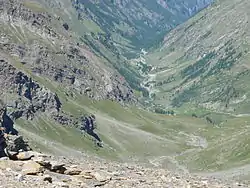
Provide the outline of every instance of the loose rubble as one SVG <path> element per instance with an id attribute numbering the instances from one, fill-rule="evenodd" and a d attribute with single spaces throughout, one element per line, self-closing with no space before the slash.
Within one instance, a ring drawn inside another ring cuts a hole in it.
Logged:
<path id="1" fill-rule="evenodd" d="M 21 142 L 10 142 L 5 138 L 5 134 L 1 130 L 2 139 L 3 141 L 1 147 L 5 149 L 1 151 L 6 154 L 0 158 L 0 163 L 1 187 L 6 187 L 10 188 L 19 187 L 34 187 L 43 188 L 48 187 L 59 188 L 63 187 L 70 188 L 75 188 L 79 187 L 88 188 L 94 187 L 115 188 L 129 188 L 133 187 L 148 188 L 178 187 L 193 188 L 215 188 L 238 187 L 250 187 L 245 184 L 235 184 L 227 185 L 220 181 L 215 179 L 194 177 L 185 175 L 181 176 L 180 174 L 176 175 L 164 169 L 148 168 L 137 165 L 127 164 L 122 164 L 114 162 L 109 162 L 104 160 L 91 158 L 86 156 L 81 159 L 67 159 L 64 157 L 57 157 L 33 151 L 28 147 L 28 143 L 24 142 L 22 137 L 14 137 L 22 140 Z M 21 150 L 17 151 L 12 151 L 5 148 L 10 148 L 14 150 L 17 148 Z M 25 144 L 17 145 L 20 143 L 27 143 Z M 12 144 L 11 148 L 8 144 Z"/>
<path id="2" fill-rule="evenodd" d="M 2 178 L 2 187 L 26 187 L 30 186 L 43 187 L 53 187 L 57 188 L 62 187 L 84 187 L 88 188 L 93 187 L 103 187 L 107 188 L 120 187 L 154 187 L 183 187 L 208 188 L 212 187 L 216 188 L 229 187 L 231 186 L 223 184 L 219 181 L 214 179 L 207 179 L 195 177 L 175 175 L 164 169 L 153 169 L 141 167 L 137 165 L 130 165 L 115 163 L 106 163 L 103 161 L 90 161 L 88 158 L 84 163 L 80 163 L 79 161 L 71 159 L 70 164 L 73 160 L 75 165 L 69 164 L 69 161 L 62 158 L 57 158 L 57 164 L 55 164 L 55 157 L 47 155 L 43 157 L 44 162 L 38 162 L 36 159 L 42 154 L 33 152 L 34 157 L 26 161 L 4 160 L 0 160 L 0 174 Z M 230 187 L 248 187 L 247 185 L 239 184 L 235 184 Z"/>

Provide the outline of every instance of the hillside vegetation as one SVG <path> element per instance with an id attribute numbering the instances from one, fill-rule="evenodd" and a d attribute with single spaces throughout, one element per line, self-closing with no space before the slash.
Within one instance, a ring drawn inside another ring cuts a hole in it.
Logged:
<path id="1" fill-rule="evenodd" d="M 154 96 L 156 103 L 164 104 L 166 106 L 180 107 L 184 104 L 190 104 L 216 111 L 224 111 L 236 114 L 243 114 L 247 113 L 249 103 L 249 88 L 247 82 L 249 78 L 249 68 L 248 63 L 249 55 L 248 32 L 249 28 L 248 17 L 249 12 L 248 8 L 250 5 L 248 1 L 233 1 L 221 0 L 216 2 L 211 6 L 172 31 L 165 37 L 163 46 L 153 53 L 149 54 L 145 57 L 147 63 L 153 66 L 154 70 L 148 74 L 154 74 L 154 80 L 153 89 L 156 91 Z"/>
<path id="2" fill-rule="evenodd" d="M 194 16 L 200 10 L 208 5 L 212 1 L 190 1 L 186 3 L 179 1 L 169 3 L 167 9 L 163 1 L 150 1 L 125 0 L 123 5 L 116 1 L 86 1 L 52 0 L 24 0 L 18 1 L 0 0 L 0 96 L 6 104 L 6 117 L 14 122 L 14 127 L 29 140 L 34 149 L 59 155 L 74 155 L 79 156 L 81 152 L 120 161 L 143 163 L 150 166 L 167 168 L 182 173 L 194 172 L 203 174 L 229 177 L 236 176 L 247 179 L 249 172 L 249 149 L 248 141 L 250 116 L 248 112 L 249 100 L 249 87 L 247 82 L 249 78 L 248 51 L 248 15 L 250 4 L 245 0 L 219 0 Z M 158 41 L 165 36 L 161 46 Z M 13 126 L 9 120 L 5 125 Z M 180 24 L 189 18 L 188 22 Z M 244 174 L 238 171 L 244 169 Z"/>

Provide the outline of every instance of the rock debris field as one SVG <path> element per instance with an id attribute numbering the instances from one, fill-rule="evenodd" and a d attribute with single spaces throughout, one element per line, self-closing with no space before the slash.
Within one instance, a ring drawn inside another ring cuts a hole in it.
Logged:
<path id="1" fill-rule="evenodd" d="M 248 185 L 235 182 L 227 185 L 221 180 L 217 180 L 212 178 L 208 178 L 186 175 L 175 174 L 165 169 L 151 168 L 145 167 L 135 164 L 112 162 L 106 160 L 88 156 L 84 156 L 81 158 L 68 158 L 57 156 L 53 156 L 37 152 L 31 150 L 21 136 L 17 136 L 2 134 L 3 139 L 2 146 L 2 156 L 0 159 L 0 168 L 1 182 L 0 187 L 16 188 L 27 187 L 34 187 L 41 188 L 50 187 L 58 188 L 63 187 L 68 188 L 83 187 L 81 188 L 100 187 L 109 188 L 118 187 L 131 188 L 129 187 L 148 188 L 164 187 L 169 188 L 175 187 L 188 188 L 204 188 L 235 187 L 248 187 Z M 20 151 L 14 151 L 17 147 Z M 19 147 L 25 147 L 22 149 Z"/>

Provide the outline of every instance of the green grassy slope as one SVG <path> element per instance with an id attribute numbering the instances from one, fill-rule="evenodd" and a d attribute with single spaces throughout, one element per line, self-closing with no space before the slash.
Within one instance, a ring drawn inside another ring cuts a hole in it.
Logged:
<path id="1" fill-rule="evenodd" d="M 248 19 L 250 12 L 250 3 L 245 0 L 218 0 L 210 7 L 202 11 L 198 14 L 166 35 L 165 39 L 162 46 L 156 50 L 143 56 L 145 62 L 153 67 L 145 81 L 145 85 L 150 85 L 149 90 L 152 95 L 153 102 L 161 105 L 167 109 L 173 109 L 184 120 L 183 115 L 191 117 L 194 114 L 203 119 L 195 132 L 195 136 L 199 136 L 206 139 L 205 147 L 197 149 L 188 149 L 178 154 L 174 155 L 174 160 L 178 161 L 180 165 L 185 166 L 192 171 L 199 172 L 218 172 L 217 175 L 241 174 L 240 169 L 246 174 L 245 178 L 248 177 L 249 171 L 249 141 L 248 137 L 249 133 L 249 94 L 250 90 L 248 82 L 249 80 L 249 24 Z M 210 117 L 215 123 L 214 125 L 205 123 L 205 117 Z M 198 123 L 199 119 L 192 119 L 192 124 Z M 178 129 L 176 125 L 175 129 L 182 133 L 182 128 Z M 164 157 L 162 157 L 160 162 L 164 163 Z"/>
<path id="2" fill-rule="evenodd" d="M 149 73 L 155 84 L 153 88 L 156 92 L 154 102 L 162 104 L 168 108 L 174 109 L 176 115 L 172 116 L 160 114 L 156 114 L 134 106 L 126 106 L 110 101 L 94 101 L 46 77 L 39 76 L 31 71 L 29 67 L 21 64 L 19 59 L 14 56 L 8 57 L 12 65 L 32 78 L 40 84 L 58 95 L 62 104 L 62 109 L 65 113 L 77 118 L 87 113 L 95 114 L 97 121 L 97 133 L 103 141 L 103 148 L 97 148 L 90 136 L 83 134 L 76 128 L 60 125 L 49 117 L 47 113 L 37 113 L 34 121 L 29 121 L 23 118 L 18 119 L 15 123 L 16 128 L 27 138 L 35 149 L 60 155 L 84 155 L 80 152 L 96 155 L 114 160 L 130 161 L 137 161 L 160 167 L 164 167 L 174 170 L 198 172 L 215 172 L 223 170 L 227 171 L 233 168 L 245 167 L 249 162 L 250 149 L 248 144 L 249 126 L 249 101 L 248 47 L 247 38 L 248 24 L 246 20 L 240 19 L 247 15 L 249 3 L 245 1 L 237 1 L 221 0 L 169 34 L 165 39 L 165 45 L 154 52 L 145 56 L 146 62 L 156 67 Z M 121 64 L 125 58 L 114 56 L 114 52 L 107 48 L 89 32 L 101 33 L 101 28 L 91 21 L 84 21 L 80 23 L 73 8 L 62 11 L 64 6 L 70 6 L 69 1 L 52 1 L 48 4 L 41 0 L 38 4 L 31 1 L 26 1 L 25 6 L 36 11 L 45 11 L 59 15 L 70 24 L 70 32 L 66 32 L 60 27 L 55 26 L 60 34 L 75 42 L 81 39 L 86 44 L 93 48 L 93 55 L 98 61 L 120 70 L 131 83 L 136 82 L 134 73 L 139 74 L 129 65 Z M 32 44 L 38 42 L 51 50 L 60 48 L 49 39 L 31 31 L 30 28 L 16 26 L 11 24 L 1 23 L 0 32 L 9 34 L 11 42 Z M 17 95 L 8 93 L 5 97 L 10 100 Z M 211 118 L 215 124 L 207 123 L 206 117 Z M 67 94 L 71 92 L 72 96 Z M 195 113 L 196 117 L 192 117 Z"/>
<path id="3" fill-rule="evenodd" d="M 152 53 L 145 56 L 147 64 L 151 64 L 156 68 L 149 73 L 154 76 L 155 83 L 152 88 L 155 92 L 155 102 L 167 106 L 172 106 L 179 107 L 186 103 L 219 111 L 225 111 L 239 113 L 245 113 L 249 105 L 249 87 L 247 83 L 249 79 L 249 42 L 248 40 L 250 27 L 248 21 L 250 3 L 247 1 L 237 1 L 221 0 L 215 2 L 212 6 L 201 12 L 169 33 L 165 38 L 163 46 Z"/>
<path id="4" fill-rule="evenodd" d="M 187 169 L 193 172 L 216 172 L 222 170 L 228 170 L 249 164 L 249 142 L 248 138 L 249 130 L 249 117 L 237 117 L 225 114 L 221 114 L 195 109 L 194 112 L 201 117 L 207 115 L 217 122 L 215 125 L 206 122 L 205 118 L 197 118 L 191 117 L 191 111 L 185 115 L 170 116 L 157 114 L 133 107 L 123 107 L 115 102 L 105 101 L 94 102 L 84 97 L 79 96 L 75 98 L 67 98 L 67 102 L 63 100 L 63 108 L 66 112 L 71 113 L 77 117 L 86 112 L 95 114 L 97 119 L 97 129 L 96 131 L 104 143 L 104 148 L 96 148 L 90 136 L 82 134 L 74 128 L 69 128 L 58 124 L 44 115 L 39 116 L 33 121 L 28 121 L 20 119 L 16 122 L 17 128 L 19 127 L 20 132 L 30 139 L 32 146 L 35 146 L 43 151 L 52 152 L 63 155 L 67 153 L 69 149 L 73 149 L 91 154 L 97 154 L 101 157 L 109 159 L 126 161 L 131 160 L 150 164 L 151 165 L 165 167 L 175 170 L 185 171 Z M 184 114 L 185 109 L 181 109 Z"/>

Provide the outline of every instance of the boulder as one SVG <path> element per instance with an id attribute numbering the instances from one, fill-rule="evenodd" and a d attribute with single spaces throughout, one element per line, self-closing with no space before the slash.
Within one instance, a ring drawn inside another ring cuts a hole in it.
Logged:
<path id="1" fill-rule="evenodd" d="M 65 30 L 69 30 L 69 25 L 66 23 L 64 23 L 63 26 Z"/>
<path id="2" fill-rule="evenodd" d="M 0 161 L 5 161 L 10 159 L 7 157 L 2 157 L 1 156 Z"/>
<path id="3" fill-rule="evenodd" d="M 23 168 L 22 168 L 24 164 L 22 161 L 18 161 L 6 160 L 0 160 L 0 169 L 5 170 L 8 168 L 12 170 L 10 171 L 16 171 L 14 172 L 22 171 Z"/>
<path id="4" fill-rule="evenodd" d="M 56 181 L 58 182 L 53 182 L 53 186 L 54 185 L 57 187 L 65 188 L 69 188 L 69 185 L 68 184 L 63 182 L 60 182 Z"/>
<path id="5" fill-rule="evenodd" d="M 18 174 L 16 177 L 16 180 L 19 181 L 19 182 L 24 180 L 24 176 L 22 174 Z"/>
<path id="6" fill-rule="evenodd" d="M 22 170 L 23 174 L 28 175 L 38 175 L 38 174 L 43 172 L 44 170 L 44 168 L 39 164 L 33 161 L 28 161 L 28 162 L 24 164 L 22 168 L 23 168 Z"/>

